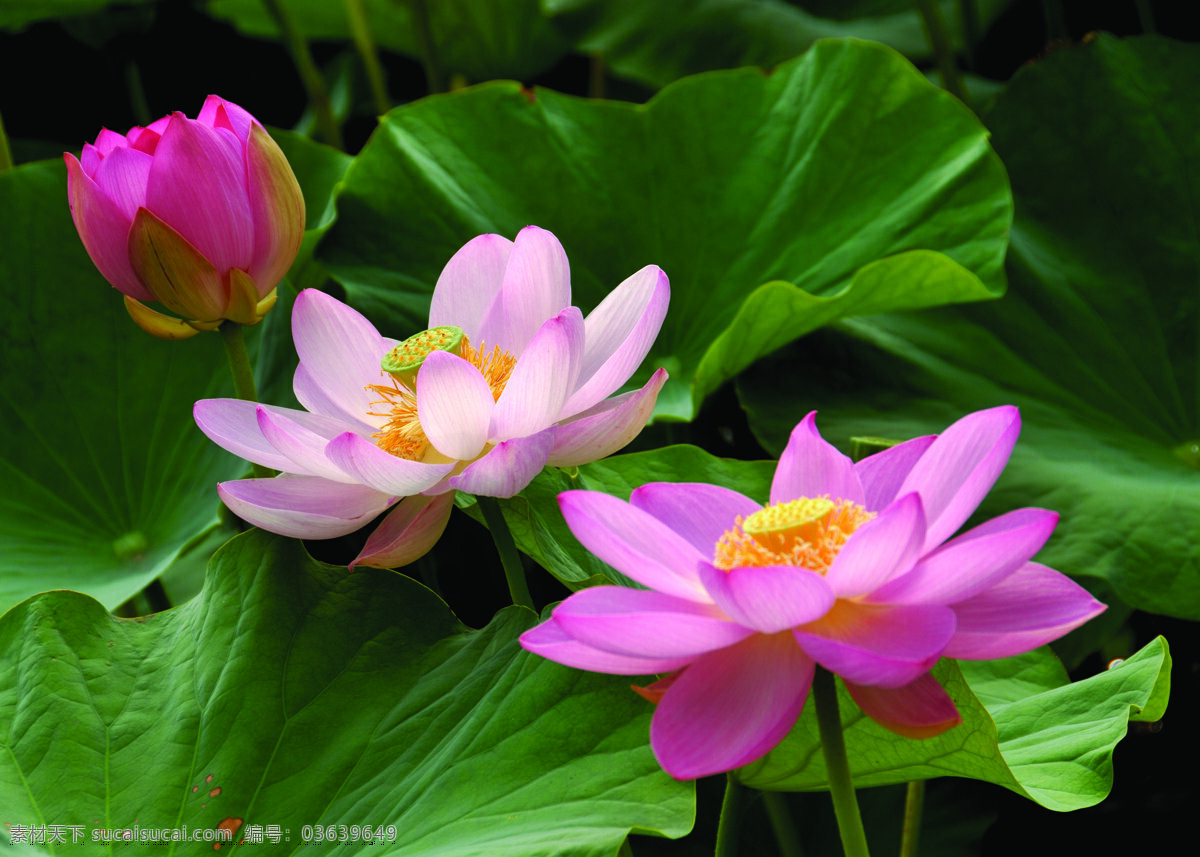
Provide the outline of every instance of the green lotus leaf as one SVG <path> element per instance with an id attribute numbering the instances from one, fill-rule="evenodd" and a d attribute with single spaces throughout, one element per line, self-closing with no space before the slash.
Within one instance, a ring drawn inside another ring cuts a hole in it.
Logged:
<path id="1" fill-rule="evenodd" d="M 52 592 L 27 600 L 0 618 L 0 651 L 8 681 L 0 688 L 0 802 L 9 825 L 80 824 L 89 840 L 96 828 L 236 829 L 250 853 L 272 825 L 291 854 L 361 854 L 365 843 L 348 840 L 351 825 L 393 828 L 371 852 L 412 855 L 613 855 L 630 830 L 674 837 L 688 833 L 694 818 L 693 785 L 672 780 L 658 766 L 648 745 L 649 706 L 629 690 L 629 679 L 571 670 L 524 652 L 516 639 L 538 619 L 525 608 L 509 607 L 482 630 L 466 629 L 432 592 L 405 576 L 374 569 L 353 572 L 311 561 L 300 543 L 255 530 L 229 542 L 212 560 L 202 595 L 182 607 L 139 620 L 119 620 L 82 593 Z M 108 854 L 112 845 L 92 842 L 56 847 L 52 853 Z M 316 842 L 310 827 L 345 826 L 347 841 Z M 166 846 L 121 844 L 122 852 L 162 855 Z"/>
<path id="2" fill-rule="evenodd" d="M 675 83 L 644 106 L 587 100 L 496 82 L 391 111 L 348 171 L 337 197 L 338 220 L 317 247 L 317 258 L 346 288 L 348 300 L 388 335 L 403 336 L 425 326 L 431 289 L 446 262 L 467 240 L 484 231 L 511 236 L 533 222 L 558 235 L 571 262 L 574 303 L 589 311 L 620 282 L 648 263 L 660 265 L 671 279 L 671 307 L 641 376 L 663 364 L 673 375 L 659 398 L 659 414 L 689 420 L 706 395 L 757 357 L 837 317 L 992 297 L 1004 289 L 1002 262 L 1010 216 L 1007 178 L 975 117 L 952 97 L 932 86 L 898 54 L 875 43 L 826 40 L 767 76 L 756 70 L 711 73 Z"/>

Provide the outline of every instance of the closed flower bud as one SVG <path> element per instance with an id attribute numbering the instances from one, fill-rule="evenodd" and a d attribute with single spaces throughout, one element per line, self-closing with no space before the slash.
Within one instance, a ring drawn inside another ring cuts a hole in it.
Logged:
<path id="1" fill-rule="evenodd" d="M 275 289 L 296 256 L 303 236 L 305 209 L 301 191 L 283 153 L 257 120 L 241 107 L 211 95 L 195 121 L 178 112 L 122 136 L 104 128 L 93 144 L 85 144 L 80 159 L 65 153 L 71 214 L 88 254 L 106 279 L 123 294 L 130 316 L 147 331 L 162 338 L 177 339 L 217 327 L 225 318 L 246 325 L 256 324 L 275 303 Z M 143 305 L 155 300 L 183 318 L 170 317 Z"/>

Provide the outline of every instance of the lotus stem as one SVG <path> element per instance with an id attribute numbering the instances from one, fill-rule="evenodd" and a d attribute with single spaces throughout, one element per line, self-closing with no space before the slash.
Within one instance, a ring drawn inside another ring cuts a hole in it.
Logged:
<path id="1" fill-rule="evenodd" d="M 537 612 L 526 581 L 520 555 L 496 498 L 484 496 L 477 496 L 477 502 L 496 545 L 506 577 L 513 604 L 524 606 Z"/>
<path id="2" fill-rule="evenodd" d="M 7 136 L 5 132 L 2 114 L 0 114 L 0 173 L 12 167 L 13 163 Z"/>
<path id="3" fill-rule="evenodd" d="M 715 857 L 734 857 L 737 853 L 738 839 L 741 825 L 742 807 L 746 788 L 737 780 L 732 771 L 727 774 L 726 790 L 719 819 L 715 853 Z"/>
<path id="4" fill-rule="evenodd" d="M 255 382 L 245 343 L 241 325 L 231 320 L 225 320 L 218 327 L 222 338 L 231 372 L 233 376 L 236 397 L 245 401 L 258 402 Z M 251 462 L 253 473 L 256 478 L 270 478 L 275 475 L 274 471 L 261 465 Z"/>
<path id="5" fill-rule="evenodd" d="M 813 683 L 812 693 L 816 707 L 820 740 L 840 835 L 846 857 L 868 857 L 869 852 L 847 757 L 838 703 L 836 681 L 832 673 L 818 665 Z"/>
<path id="6" fill-rule="evenodd" d="M 803 857 L 803 851 L 798 832 L 793 821 L 784 795 L 778 792 L 764 790 L 762 794 L 765 807 L 782 857 Z"/>
<path id="7" fill-rule="evenodd" d="M 334 116 L 327 86 L 313 58 L 307 41 L 298 26 L 279 0 L 262 0 L 267 11 L 281 31 L 284 43 L 296 67 L 315 114 L 318 131 L 324 142 L 343 150 L 340 130 Z"/>
<path id="8" fill-rule="evenodd" d="M 379 115 L 387 113 L 391 106 L 388 96 L 382 68 L 379 61 L 375 44 L 371 34 L 363 0 L 343 0 L 353 39 L 366 71 L 376 110 Z"/>
<path id="9" fill-rule="evenodd" d="M 414 28 L 418 43 L 430 93 L 443 93 L 447 91 L 442 70 L 438 60 L 427 6 L 425 0 L 408 0 Z"/>
<path id="10" fill-rule="evenodd" d="M 916 5 L 922 20 L 926 35 L 935 56 L 944 88 L 963 102 L 967 104 L 967 95 L 957 68 L 954 49 L 947 25 L 936 0 L 916 0 Z"/>
<path id="11" fill-rule="evenodd" d="M 900 857 L 916 857 L 918 847 L 925 791 L 925 780 L 914 780 L 907 784 L 900 853 Z"/>

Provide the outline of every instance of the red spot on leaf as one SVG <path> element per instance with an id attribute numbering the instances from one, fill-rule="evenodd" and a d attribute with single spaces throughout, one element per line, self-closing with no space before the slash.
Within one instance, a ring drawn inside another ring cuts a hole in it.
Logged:
<path id="1" fill-rule="evenodd" d="M 192 788 L 193 793 L 199 792 L 198 791 L 198 786 L 193 786 L 193 790 Z"/>
<path id="2" fill-rule="evenodd" d="M 211 782 L 214 778 L 214 774 L 209 774 L 205 779 L 206 784 L 207 783 L 211 783 Z"/>
<path id="3" fill-rule="evenodd" d="M 243 818 L 230 817 L 219 823 L 216 830 L 227 831 L 229 835 L 229 841 L 233 841 L 233 836 L 243 823 Z M 222 842 L 215 842 L 212 850 L 219 850 L 221 846 Z"/>
<path id="4" fill-rule="evenodd" d="M 221 792 L 221 787 L 217 787 L 212 789 L 209 793 L 209 797 L 214 797 L 218 796 Z"/>

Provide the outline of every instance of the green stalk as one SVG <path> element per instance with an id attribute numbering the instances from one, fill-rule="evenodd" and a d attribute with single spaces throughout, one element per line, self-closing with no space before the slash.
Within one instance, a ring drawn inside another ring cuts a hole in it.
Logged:
<path id="1" fill-rule="evenodd" d="M 525 606 L 537 612 L 528 588 L 520 556 L 497 500 L 493 497 L 476 496 L 477 502 L 496 545 L 506 577 L 510 594 L 514 604 Z"/>
<path id="2" fill-rule="evenodd" d="M 727 775 L 727 784 L 719 820 L 715 852 L 715 857 L 736 857 L 745 792 L 745 788 L 730 771 Z"/>
<path id="3" fill-rule="evenodd" d="M 13 163 L 8 141 L 5 131 L 2 116 L 0 114 L 0 173 L 12 167 Z"/>
<path id="4" fill-rule="evenodd" d="M 243 401 L 258 402 L 254 377 L 245 344 L 241 324 L 227 319 L 220 324 L 219 329 L 234 382 L 236 396 Z M 255 478 L 270 478 L 275 475 L 274 471 L 261 465 L 251 463 Z"/>
<path id="5" fill-rule="evenodd" d="M 840 835 L 846 857 L 868 857 L 869 852 L 847 757 L 838 704 L 836 681 L 833 674 L 818 665 L 812 688 L 818 722 L 819 734 Z"/>
<path id="6" fill-rule="evenodd" d="M 948 28 L 936 0 L 916 0 L 916 6 L 921 17 L 926 35 L 935 56 L 944 88 L 967 104 L 967 96 L 956 65 L 954 49 Z"/>
<path id="7" fill-rule="evenodd" d="M 978 0 L 960 0 L 960 5 L 966 62 L 968 71 L 975 71 L 976 67 L 975 56 L 975 50 L 981 39 L 982 29 L 976 4 Z"/>
<path id="8" fill-rule="evenodd" d="M 343 0 L 356 48 L 364 64 L 375 105 L 376 112 L 380 115 L 389 112 L 390 106 L 382 68 L 379 61 L 375 44 L 370 31 L 363 0 Z"/>
<path id="9" fill-rule="evenodd" d="M 1153 34 L 1157 32 L 1153 11 L 1149 0 L 1135 0 L 1135 4 L 1142 29 L 1144 34 Z"/>
<path id="10" fill-rule="evenodd" d="M 900 857 L 915 857 L 918 852 L 919 839 L 925 791 L 925 780 L 914 780 L 907 783 L 904 817 L 903 821 Z"/>
<path id="11" fill-rule="evenodd" d="M 130 61 L 126 64 L 125 71 L 126 83 L 132 110 L 136 122 L 140 125 L 144 126 L 148 125 L 153 121 L 151 115 L 139 68 L 135 61 Z"/>
<path id="12" fill-rule="evenodd" d="M 340 131 L 334 116 L 327 86 L 314 61 L 306 39 L 280 0 L 262 0 L 267 11 L 281 31 L 285 45 L 296 67 L 315 114 L 318 131 L 323 141 L 339 149 L 344 149 Z"/>
<path id="13" fill-rule="evenodd" d="M 438 60 L 427 6 L 425 0 L 408 0 L 414 28 L 418 43 L 430 93 L 443 93 L 447 91 L 442 70 Z"/>
<path id="14" fill-rule="evenodd" d="M 766 810 L 782 857 L 803 857 L 803 851 L 798 832 L 793 821 L 784 795 L 778 792 L 764 790 L 762 794 Z"/>

